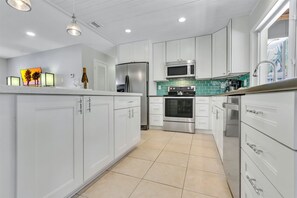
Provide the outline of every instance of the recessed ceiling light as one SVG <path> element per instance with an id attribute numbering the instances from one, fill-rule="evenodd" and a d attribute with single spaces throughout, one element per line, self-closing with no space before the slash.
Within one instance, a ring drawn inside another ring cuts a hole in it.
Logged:
<path id="1" fill-rule="evenodd" d="M 125 32 L 127 33 L 131 33 L 131 29 L 126 29 Z"/>
<path id="2" fill-rule="evenodd" d="M 27 35 L 33 37 L 37 35 L 33 32 L 27 31 L 29 32 L 26 32 Z"/>
<path id="3" fill-rule="evenodd" d="M 186 21 L 186 18 L 184 17 L 182 17 L 177 20 L 181 23 L 182 23 Z"/>

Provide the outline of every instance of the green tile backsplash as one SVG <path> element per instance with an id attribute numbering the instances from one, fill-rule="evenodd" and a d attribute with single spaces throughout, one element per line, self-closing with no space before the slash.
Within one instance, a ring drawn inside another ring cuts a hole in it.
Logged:
<path id="1" fill-rule="evenodd" d="M 196 86 L 196 95 L 199 96 L 205 96 L 216 95 L 221 94 L 225 92 L 226 83 L 228 79 L 238 79 L 246 82 L 246 86 L 244 87 L 249 87 L 250 77 L 249 73 L 245 75 L 237 77 L 222 79 L 201 80 L 197 80 L 194 78 L 187 78 L 169 79 L 168 81 L 158 82 L 157 83 L 157 95 L 160 96 L 167 95 L 168 91 L 167 91 L 169 86 Z"/>

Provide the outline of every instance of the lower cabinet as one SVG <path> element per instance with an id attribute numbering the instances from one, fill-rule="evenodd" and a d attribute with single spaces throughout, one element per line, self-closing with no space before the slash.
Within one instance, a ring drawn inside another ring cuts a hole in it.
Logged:
<path id="1" fill-rule="evenodd" d="M 117 158 L 121 156 L 127 152 L 127 151 L 138 143 L 140 139 L 140 107 L 130 107 L 132 108 L 116 109 L 114 114 L 115 124 L 115 158 Z"/>
<path id="2" fill-rule="evenodd" d="M 221 109 L 215 106 L 213 106 L 212 119 L 213 127 L 212 127 L 214 138 L 216 142 L 219 153 L 222 160 L 223 160 L 223 141 L 224 123 L 224 110 Z"/>
<path id="3" fill-rule="evenodd" d="M 115 155 L 118 157 L 127 152 L 140 141 L 140 120 L 141 112 L 140 108 L 139 97 L 133 98 L 133 101 L 127 100 L 128 107 L 123 109 L 114 110 L 115 105 L 113 96 L 62 96 L 20 95 L 16 97 L 16 120 L 17 124 L 16 135 L 16 165 L 16 198 L 59 198 L 69 196 L 115 162 Z"/>
<path id="4" fill-rule="evenodd" d="M 113 97 L 94 96 L 92 97 L 85 97 L 84 100 L 85 107 L 84 110 L 84 181 L 86 181 L 94 176 L 99 173 L 102 169 L 108 165 L 113 161 L 114 157 L 114 148 L 113 121 Z"/>
<path id="5" fill-rule="evenodd" d="M 83 98 L 78 96 L 40 96 L 25 95 L 21 96 L 17 96 L 17 179 L 17 198 L 64 197 L 83 184 L 83 115 L 82 102 Z"/>

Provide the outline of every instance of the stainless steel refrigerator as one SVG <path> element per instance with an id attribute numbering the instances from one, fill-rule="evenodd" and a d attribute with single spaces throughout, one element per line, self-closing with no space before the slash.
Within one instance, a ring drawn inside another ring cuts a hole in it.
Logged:
<path id="1" fill-rule="evenodd" d="M 141 128 L 145 130 L 149 128 L 148 104 L 148 92 L 149 70 L 149 64 L 146 62 L 134 62 L 132 63 L 128 63 L 116 65 L 116 80 L 117 92 L 122 92 L 141 93 L 143 94 L 141 98 Z"/>

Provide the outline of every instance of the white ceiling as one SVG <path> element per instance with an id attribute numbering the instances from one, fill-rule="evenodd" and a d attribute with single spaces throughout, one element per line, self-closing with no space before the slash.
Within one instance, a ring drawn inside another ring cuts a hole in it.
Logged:
<path id="1" fill-rule="evenodd" d="M 100 35 L 116 44 L 149 39 L 154 41 L 158 41 L 182 38 L 212 33 L 225 26 L 230 18 L 239 16 L 248 15 L 260 0 L 76 0 L 76 13 L 78 18 L 87 25 L 94 21 L 104 26 L 96 30 Z M 73 0 L 46 0 L 51 4 L 68 13 L 71 13 L 73 8 Z M 178 18 L 182 16 L 186 17 L 187 21 L 184 24 L 178 23 Z M 132 29 L 132 33 L 127 35 L 124 31 L 127 28 Z"/>
<path id="2" fill-rule="evenodd" d="M 0 1 L 0 57 L 5 58 L 9 58 L 37 52 L 77 44 L 84 44 L 106 53 L 116 44 L 149 39 L 155 42 L 159 41 L 175 39 L 200 35 L 209 34 L 225 26 L 230 18 L 239 16 L 248 15 L 260 0 L 76 0 L 76 14 L 83 29 L 83 33 L 81 37 L 74 37 L 70 36 L 66 33 L 65 29 L 70 20 L 69 16 L 71 15 L 72 11 L 73 0 L 32 0 L 32 11 L 27 13 L 17 11 L 8 6 L 4 1 Z M 96 29 L 88 25 L 94 21 L 103 26 Z M 36 33 L 36 37 L 32 38 L 28 37 L 25 33 L 27 31 L 32 31 Z M 185 16 L 188 20 L 184 23 L 178 23 L 178 17 Z M 124 30 L 128 28 L 132 29 L 132 34 L 126 34 Z"/>
<path id="3" fill-rule="evenodd" d="M 87 28 L 83 28 L 83 35 L 80 37 L 75 37 L 71 36 L 66 33 L 66 27 L 71 19 L 66 15 L 44 1 L 36 0 L 32 0 L 32 11 L 27 13 L 18 11 L 12 8 L 5 3 L 5 1 L 0 1 L 0 28 L 1 26 L 0 35 L 0 57 L 5 58 L 9 58 L 57 48 L 77 44 L 84 44 L 94 48 L 100 51 L 107 52 L 114 46 L 114 44 L 103 38 L 93 31 Z M 26 31 L 32 31 L 36 33 L 36 37 L 30 37 L 26 35 Z"/>

